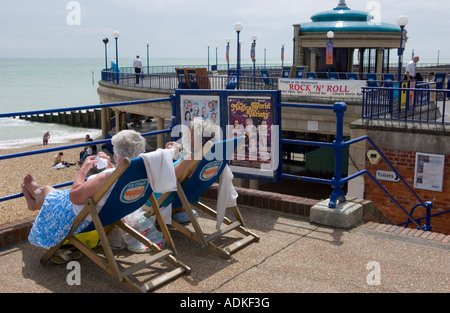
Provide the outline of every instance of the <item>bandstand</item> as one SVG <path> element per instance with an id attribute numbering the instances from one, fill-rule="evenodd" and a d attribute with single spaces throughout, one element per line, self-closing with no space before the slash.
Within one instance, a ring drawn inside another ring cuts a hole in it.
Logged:
<path id="1" fill-rule="evenodd" d="M 312 21 L 294 25 L 294 37 L 293 66 L 307 66 L 307 70 L 311 72 L 324 72 L 328 70 L 326 63 L 326 45 L 331 39 L 334 45 L 333 54 L 334 61 L 330 71 L 335 72 L 385 73 L 389 71 L 389 60 L 391 49 L 399 49 L 400 27 L 395 24 L 382 23 L 368 12 L 349 9 L 345 0 L 341 0 L 335 9 L 317 13 L 310 17 Z M 334 37 L 330 39 L 326 36 L 329 31 L 334 32 Z M 356 54 L 360 54 L 355 63 Z"/>

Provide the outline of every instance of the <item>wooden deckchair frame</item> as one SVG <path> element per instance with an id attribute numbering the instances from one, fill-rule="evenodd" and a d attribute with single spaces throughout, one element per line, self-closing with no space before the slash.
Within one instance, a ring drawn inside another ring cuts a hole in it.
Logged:
<path id="1" fill-rule="evenodd" d="M 181 185 L 188 177 L 198 165 L 201 160 L 193 159 L 183 172 L 177 176 L 177 193 L 182 203 L 183 208 L 173 208 L 174 212 L 178 209 L 184 209 L 190 220 L 194 231 L 183 225 L 173 220 L 171 226 L 188 237 L 202 244 L 202 246 L 210 250 L 227 259 L 234 253 L 249 245 L 250 243 L 259 241 L 259 236 L 245 228 L 245 223 L 238 207 L 235 206 L 231 208 L 237 221 L 233 222 L 225 216 L 223 222 L 226 226 L 219 229 L 211 234 L 206 234 L 192 211 L 194 207 L 206 213 L 215 219 L 217 216 L 217 212 L 202 203 L 191 204 L 188 200 Z M 238 231 L 246 237 L 223 248 L 214 244 L 213 241 L 234 230 Z M 213 143 L 209 141 L 203 146 L 203 157 L 213 148 Z M 164 195 L 158 199 L 158 204 L 161 205 L 167 197 Z"/>
<path id="2" fill-rule="evenodd" d="M 96 204 L 120 177 L 131 164 L 130 160 L 126 157 L 119 165 L 96 194 L 91 198 L 88 199 L 85 206 L 75 219 L 68 235 L 56 246 L 49 249 L 40 260 L 44 266 L 63 244 L 67 241 L 78 249 L 101 268 L 132 290 L 136 292 L 148 292 L 178 277 L 183 274 L 190 274 L 190 268 L 186 265 L 177 260 L 174 256 L 176 252 L 174 244 L 171 236 L 166 225 L 163 221 L 158 203 L 156 200 L 153 191 L 149 199 L 152 205 L 156 217 L 167 244 L 173 250 L 167 249 L 162 249 L 147 238 L 120 220 L 113 224 L 118 226 L 133 237 L 151 249 L 154 255 L 146 254 L 146 259 L 127 268 L 122 268 L 117 261 L 108 240 L 105 229 L 96 210 Z M 83 221 L 88 214 L 90 214 L 100 239 L 104 254 L 103 256 L 90 249 L 86 246 L 72 234 Z M 153 264 L 153 263 L 164 260 L 176 268 L 168 273 L 162 274 L 145 284 L 139 285 L 130 278 L 132 274 Z"/>

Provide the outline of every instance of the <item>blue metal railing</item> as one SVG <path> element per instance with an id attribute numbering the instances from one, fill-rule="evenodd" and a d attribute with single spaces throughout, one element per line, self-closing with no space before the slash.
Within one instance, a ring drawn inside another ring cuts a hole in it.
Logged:
<path id="1" fill-rule="evenodd" d="M 172 93 L 175 89 L 210 89 L 214 90 L 235 89 L 237 88 L 236 84 L 230 87 L 234 77 L 233 75 L 219 75 L 215 76 L 211 75 L 198 75 L 187 77 L 179 77 L 175 74 L 150 74 L 118 73 L 112 72 L 108 70 L 102 70 L 102 81 L 104 82 L 116 84 L 124 86 L 165 90 Z M 255 72 L 255 77 L 252 71 L 245 71 L 239 76 L 239 90 L 277 90 L 278 76 L 274 77 L 275 74 L 271 74 L 271 77 L 265 78 L 261 76 L 261 70 Z M 187 84 L 188 79 L 192 85 L 192 78 L 196 84 L 196 87 L 189 87 Z M 138 82 L 135 75 L 139 75 L 139 82 Z"/>
<path id="2" fill-rule="evenodd" d="M 346 104 L 342 102 L 337 102 L 333 105 L 296 104 L 292 103 L 280 103 L 280 107 L 307 108 L 311 108 L 321 110 L 333 110 L 336 115 L 336 138 L 332 143 L 296 140 L 284 139 L 280 139 L 281 144 L 312 145 L 333 148 L 335 156 L 334 177 L 330 180 L 326 179 L 302 176 L 298 176 L 281 173 L 281 177 L 331 185 L 333 191 L 330 197 L 329 207 L 335 208 L 338 201 L 346 202 L 344 191 L 342 188 L 348 181 L 362 175 L 367 175 L 392 201 L 407 217 L 407 225 L 411 222 L 421 229 L 429 231 L 431 227 L 430 223 L 432 203 L 428 201 L 424 202 L 414 191 L 382 152 L 368 136 L 345 141 L 343 135 L 343 120 L 345 112 L 347 108 Z M 367 140 L 378 152 L 382 158 L 395 173 L 419 203 L 413 206 L 411 213 L 406 210 L 370 172 L 364 169 L 356 173 L 345 178 L 342 177 L 342 170 L 343 152 L 346 147 L 363 140 Z M 97 108 L 122 106 L 138 104 L 171 101 L 173 110 L 175 109 L 174 100 L 174 95 L 168 98 L 125 102 L 55 110 L 48 110 L 0 114 L 0 118 L 33 114 L 49 113 L 51 112 L 90 109 Z M 0 156 L 0 161 L 7 159 L 25 156 L 69 149 L 96 144 L 110 143 L 111 139 L 107 139 L 97 141 L 59 147 Z M 419 220 L 413 219 L 412 214 L 417 206 L 423 206 L 426 210 L 426 224 L 420 227 Z M 148 136 L 169 133 L 174 125 L 175 121 L 173 118 L 171 128 L 154 132 L 144 133 L 143 136 Z M 21 193 L 0 198 L 0 202 L 24 196 Z M 62 188 L 70 185 L 74 182 L 68 182 L 53 186 L 55 188 Z"/>
<path id="3" fill-rule="evenodd" d="M 417 88 L 401 88 L 397 83 L 390 87 L 362 87 L 363 98 L 362 107 L 362 118 L 419 122 L 435 123 L 446 124 L 450 123 L 449 117 L 445 114 L 447 107 L 447 97 L 450 93 L 450 91 L 445 89 L 433 89 L 431 83 L 422 83 L 417 85 Z"/>
<path id="4" fill-rule="evenodd" d="M 173 96 L 168 98 L 146 100 L 130 101 L 123 102 L 88 106 L 46 110 L 9 113 L 4 113 L 0 114 L 0 118 L 14 117 L 27 115 L 40 114 L 46 114 L 50 113 L 92 109 L 116 107 L 140 104 L 156 103 L 159 102 L 173 101 Z M 0 161 L 3 160 L 51 152 L 71 149 L 100 144 L 109 144 L 112 139 L 103 139 L 105 140 L 89 141 L 89 142 L 44 149 L 30 151 L 5 155 L 0 155 Z M 170 133 L 171 128 L 167 129 L 140 134 L 143 136 L 153 136 L 161 134 Z M 0 202 L 22 197 L 22 193 L 1 197 L 0 198 Z M 73 181 L 51 186 L 56 189 L 66 187 L 72 185 Z M 174 126 L 174 120 L 171 125 Z"/>
<path id="5" fill-rule="evenodd" d="M 402 176 L 395 168 L 380 149 L 376 145 L 369 136 L 363 136 L 352 140 L 344 141 L 343 134 L 343 119 L 346 108 L 346 104 L 341 102 L 337 102 L 333 105 L 294 104 L 292 103 L 281 103 L 281 107 L 309 108 L 325 110 L 333 110 L 336 115 L 336 137 L 333 143 L 329 143 L 299 140 L 280 139 L 280 142 L 286 144 L 309 145 L 325 147 L 329 147 L 334 150 L 335 158 L 335 167 L 334 176 L 331 180 L 304 176 L 299 176 L 281 173 L 281 176 L 285 178 L 294 179 L 323 184 L 329 184 L 333 189 L 329 203 L 329 208 L 335 208 L 338 201 L 346 202 L 344 191 L 342 189 L 347 182 L 362 175 L 367 175 L 385 194 L 407 217 L 407 227 L 410 222 L 414 224 L 420 229 L 427 231 L 431 230 L 430 218 L 432 217 L 431 212 L 432 202 L 428 201 L 423 201 L 413 190 Z M 367 140 L 376 150 L 389 167 L 394 171 L 396 175 L 418 202 L 410 213 L 400 204 L 378 180 L 366 169 L 360 171 L 345 178 L 342 177 L 342 170 L 343 152 L 346 147 L 363 140 Z M 424 226 L 420 226 L 419 222 L 421 219 L 416 220 L 412 217 L 413 209 L 419 206 L 423 206 L 426 210 L 426 222 Z"/>

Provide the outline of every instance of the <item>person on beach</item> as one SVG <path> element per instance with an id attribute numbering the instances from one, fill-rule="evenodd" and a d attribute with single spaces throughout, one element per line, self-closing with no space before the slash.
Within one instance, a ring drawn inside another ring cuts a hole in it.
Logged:
<path id="1" fill-rule="evenodd" d="M 56 169 L 62 168 L 64 167 L 68 167 L 69 165 L 69 163 L 65 161 L 64 162 L 63 152 L 59 152 L 58 154 L 54 156 L 54 160 L 53 164 Z"/>
<path id="2" fill-rule="evenodd" d="M 48 141 L 50 137 L 50 133 L 48 130 L 43 136 L 43 145 L 48 145 Z"/>
<path id="3" fill-rule="evenodd" d="M 45 248 L 49 248 L 58 244 L 67 235 L 71 228 L 74 219 L 83 209 L 88 198 L 93 196 L 100 188 L 115 169 L 108 155 L 103 152 L 99 152 L 97 156 L 106 160 L 108 164 L 103 172 L 91 176 L 86 180 L 87 174 L 91 168 L 97 165 L 98 161 L 95 156 L 88 156 L 85 161 L 77 173 L 71 189 L 61 190 L 57 190 L 50 186 L 45 186 L 41 189 L 30 173 L 25 176 L 21 185 L 23 194 L 30 210 L 40 210 L 31 230 L 28 239 L 31 244 Z M 139 133 L 132 130 L 124 130 L 113 136 L 111 141 L 114 153 L 113 157 L 117 166 L 126 157 L 132 159 L 138 157 L 140 154 L 145 152 L 146 141 Z M 79 233 L 91 222 L 89 215 L 75 231 L 74 235 Z M 96 208 L 99 212 L 107 199 L 111 190 L 99 201 Z"/>

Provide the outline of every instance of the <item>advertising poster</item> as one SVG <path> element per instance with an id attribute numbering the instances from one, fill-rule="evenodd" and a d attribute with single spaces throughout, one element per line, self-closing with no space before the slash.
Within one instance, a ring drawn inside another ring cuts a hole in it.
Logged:
<path id="1" fill-rule="evenodd" d="M 276 138 L 278 138 L 278 132 L 273 130 L 279 127 L 273 128 L 274 106 L 270 97 L 256 97 L 230 96 L 228 99 L 229 123 L 227 137 L 232 139 L 234 135 L 238 137 L 245 135 L 246 137 L 245 145 L 236 151 L 234 158 L 230 163 L 231 166 L 236 166 L 243 167 L 238 171 L 242 171 L 242 168 L 246 168 L 248 174 L 253 174 L 264 175 L 264 170 L 273 171 L 275 164 L 274 160 L 276 159 L 275 152 L 278 148 L 273 147 Z M 266 173 L 266 175 L 271 175 L 271 173 Z"/>
<path id="2" fill-rule="evenodd" d="M 416 188 L 434 191 L 442 192 L 443 188 L 443 179 L 445 159 L 445 155 L 440 155 L 423 153 L 417 152 L 416 155 L 415 170 L 414 187 Z"/>
<path id="3" fill-rule="evenodd" d="M 181 96 L 180 99 L 181 124 L 188 126 L 190 125 L 194 118 L 199 117 L 206 121 L 206 119 L 210 120 L 217 125 L 220 125 L 220 115 L 219 96 L 185 95 L 187 96 Z"/>

